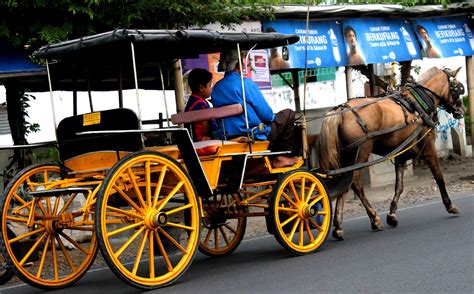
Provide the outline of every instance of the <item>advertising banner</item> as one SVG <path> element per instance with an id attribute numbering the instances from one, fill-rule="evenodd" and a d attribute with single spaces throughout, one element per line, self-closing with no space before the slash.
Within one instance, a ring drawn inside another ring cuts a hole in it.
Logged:
<path id="1" fill-rule="evenodd" d="M 397 19 L 348 19 L 342 21 L 345 48 L 346 50 L 345 55 L 347 56 L 349 65 L 369 64 L 411 60 L 421 58 L 421 52 L 416 40 L 415 35 L 409 23 L 403 20 Z"/>
<path id="2" fill-rule="evenodd" d="M 290 68 L 305 68 L 306 47 L 307 45 L 307 68 L 339 66 L 343 66 L 347 64 L 347 59 L 344 52 L 341 25 L 335 21 L 309 21 L 308 41 L 306 46 L 306 21 L 300 20 L 275 20 L 263 22 L 263 30 L 266 32 L 277 32 L 287 34 L 295 34 L 301 36 L 298 43 L 285 47 L 269 49 L 270 67 L 271 70 Z M 289 61 L 285 60 L 281 57 L 288 53 L 289 55 Z M 289 52 L 282 52 L 283 48 L 288 48 Z"/>
<path id="3" fill-rule="evenodd" d="M 411 24 L 417 35 L 423 48 L 422 53 L 423 57 L 432 58 L 436 58 L 456 56 L 470 56 L 474 54 L 474 28 L 472 23 L 469 23 L 469 20 L 467 16 L 456 16 L 454 17 L 439 18 L 417 19 L 411 20 Z"/>

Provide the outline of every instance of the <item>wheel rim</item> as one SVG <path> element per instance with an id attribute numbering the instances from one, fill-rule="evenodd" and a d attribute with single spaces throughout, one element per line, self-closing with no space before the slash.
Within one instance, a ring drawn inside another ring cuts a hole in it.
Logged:
<path id="1" fill-rule="evenodd" d="M 100 212 L 98 214 L 100 224 L 99 243 L 107 262 L 122 277 L 134 286 L 143 287 L 159 287 L 170 283 L 179 277 L 185 270 L 193 259 L 199 238 L 199 211 L 194 189 L 190 180 L 176 162 L 160 155 L 152 154 L 143 154 L 132 157 L 118 165 L 105 180 L 103 190 L 101 190 Z"/>
<path id="2" fill-rule="evenodd" d="M 225 255 L 230 253 L 236 249 L 242 240 L 246 226 L 246 216 L 238 216 L 246 210 L 238 207 L 241 200 L 239 194 L 235 193 L 233 194 L 217 194 L 208 199 L 203 202 L 204 217 L 202 220 L 201 232 L 200 251 L 206 254 L 213 256 Z"/>
<path id="3" fill-rule="evenodd" d="M 302 253 L 309 253 L 314 251 L 323 244 L 329 230 L 331 215 L 330 201 L 323 185 L 314 175 L 308 172 L 303 171 L 293 173 L 286 177 L 279 187 L 275 194 L 273 211 L 276 230 L 281 242 L 293 252 Z"/>
<path id="4" fill-rule="evenodd" d="M 3 233 L 2 248 L 8 263 L 22 280 L 34 286 L 45 288 L 59 288 L 67 286 L 79 280 L 90 266 L 95 257 L 97 246 L 92 214 L 87 212 L 82 212 L 74 200 L 85 201 L 85 196 L 80 193 L 51 197 L 34 198 L 28 192 L 42 190 L 48 190 L 58 186 L 60 179 L 60 168 L 56 166 L 39 166 L 22 173 L 7 189 L 2 212 L 2 231 L 6 232 L 10 228 L 16 236 L 9 236 Z M 82 242 L 75 241 L 74 233 L 79 232 L 89 232 L 84 234 Z M 31 209 L 35 212 L 30 214 Z"/>

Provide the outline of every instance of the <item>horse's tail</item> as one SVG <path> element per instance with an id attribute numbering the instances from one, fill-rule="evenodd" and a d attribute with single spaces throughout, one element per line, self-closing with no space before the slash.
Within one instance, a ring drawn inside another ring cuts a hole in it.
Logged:
<path id="1" fill-rule="evenodd" d="M 340 167 L 340 159 L 339 152 L 340 154 L 341 145 L 339 137 L 339 127 L 342 122 L 342 114 L 334 114 L 334 111 L 327 113 L 332 115 L 326 117 L 323 121 L 320 133 L 317 140 L 317 144 L 316 148 L 318 156 L 319 164 L 320 168 L 326 171 L 336 169 Z"/>

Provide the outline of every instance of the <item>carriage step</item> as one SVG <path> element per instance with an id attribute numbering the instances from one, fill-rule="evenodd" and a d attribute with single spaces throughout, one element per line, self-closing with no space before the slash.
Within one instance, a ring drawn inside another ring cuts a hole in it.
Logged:
<path id="1" fill-rule="evenodd" d="M 57 195 L 76 193 L 87 192 L 95 188 L 91 187 L 72 187 L 70 188 L 65 188 L 55 189 L 45 190 L 30 192 L 29 194 L 34 197 L 44 197 L 59 196 Z"/>

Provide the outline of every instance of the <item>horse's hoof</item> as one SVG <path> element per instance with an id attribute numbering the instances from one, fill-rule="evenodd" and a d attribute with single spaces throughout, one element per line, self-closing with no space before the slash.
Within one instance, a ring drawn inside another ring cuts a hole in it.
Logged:
<path id="1" fill-rule="evenodd" d="M 452 206 L 448 209 L 448 213 L 455 214 L 459 214 L 461 213 L 459 209 L 460 208 L 458 208 L 454 205 L 450 205 Z"/>
<path id="2" fill-rule="evenodd" d="M 396 215 L 397 214 L 388 214 L 386 220 L 387 220 L 387 224 L 391 226 L 392 227 L 397 227 L 398 225 L 398 219 Z"/>
<path id="3" fill-rule="evenodd" d="M 333 238 L 339 241 L 345 240 L 344 239 L 344 231 L 342 230 L 333 230 L 332 234 Z"/>
<path id="4" fill-rule="evenodd" d="M 376 216 L 374 220 L 371 224 L 372 230 L 377 231 L 377 230 L 381 230 L 383 228 L 383 224 L 379 216 Z"/>

